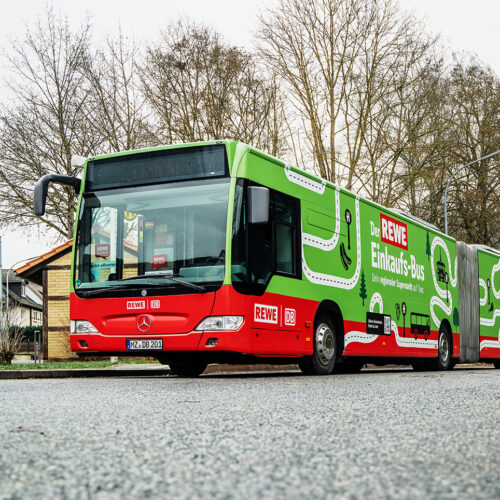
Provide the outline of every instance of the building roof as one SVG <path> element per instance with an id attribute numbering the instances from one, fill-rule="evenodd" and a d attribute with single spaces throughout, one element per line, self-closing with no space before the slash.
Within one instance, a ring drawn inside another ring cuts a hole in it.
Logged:
<path id="1" fill-rule="evenodd" d="M 10 274 L 8 269 L 2 269 L 2 283 L 6 284 L 7 280 L 7 273 L 9 273 L 9 284 L 18 283 L 25 281 L 23 278 L 19 277 L 15 271 L 14 270 L 10 271 Z"/>
<path id="2" fill-rule="evenodd" d="M 72 251 L 71 250 L 73 240 L 68 240 L 68 241 L 58 246 L 34 259 L 29 261 L 15 270 L 20 277 L 28 279 L 42 286 L 42 270 L 51 262 Z"/>
<path id="3" fill-rule="evenodd" d="M 35 302 L 33 299 L 26 295 L 22 297 L 21 288 L 22 283 L 27 283 L 27 281 L 18 276 L 15 271 L 11 271 L 9 275 L 9 301 L 13 301 L 18 304 L 35 309 L 42 311 L 42 304 Z M 6 296 L 7 292 L 6 279 L 8 270 L 2 270 L 2 278 L 3 295 Z"/>

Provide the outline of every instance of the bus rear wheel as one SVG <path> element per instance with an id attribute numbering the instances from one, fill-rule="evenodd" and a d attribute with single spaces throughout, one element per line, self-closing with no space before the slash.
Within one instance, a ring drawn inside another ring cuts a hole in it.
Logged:
<path id="1" fill-rule="evenodd" d="M 191 361 L 187 362 L 185 361 L 183 362 L 169 362 L 168 364 L 172 373 L 177 376 L 181 377 L 190 378 L 198 377 L 202 373 L 204 372 L 207 366 L 207 362 L 197 361 Z"/>
<path id="2" fill-rule="evenodd" d="M 453 350 L 452 345 L 452 337 L 446 328 L 442 326 L 439 331 L 438 344 L 438 352 L 436 358 L 425 358 L 412 360 L 412 366 L 415 371 L 443 371 L 450 370 L 454 367 L 455 363 L 452 358 L 452 354 Z"/>
<path id="3" fill-rule="evenodd" d="M 320 314 L 315 322 L 314 339 L 314 351 L 312 355 L 305 357 L 299 361 L 299 367 L 304 374 L 313 375 L 327 375 L 332 373 L 335 363 L 337 352 L 337 347 L 338 343 L 336 330 L 332 323 L 331 319 L 325 314 Z"/>
<path id="4" fill-rule="evenodd" d="M 441 327 L 439 332 L 438 343 L 438 357 L 432 360 L 432 367 L 434 370 L 443 371 L 450 369 L 452 362 L 452 341 L 451 336 L 445 328 Z"/>
<path id="5" fill-rule="evenodd" d="M 500 360 L 496 360 L 498 361 L 494 361 L 493 364 L 496 369 L 500 369 Z"/>

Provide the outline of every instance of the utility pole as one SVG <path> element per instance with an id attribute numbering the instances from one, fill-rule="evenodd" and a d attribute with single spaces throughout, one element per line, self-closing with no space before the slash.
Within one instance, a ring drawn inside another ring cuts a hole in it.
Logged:
<path id="1" fill-rule="evenodd" d="M 488 155 L 482 157 L 476 160 L 462 166 L 453 172 L 446 185 L 444 195 L 444 206 L 445 228 L 445 234 L 448 235 L 448 229 L 447 206 L 447 196 L 449 187 L 453 179 L 459 172 L 468 167 L 474 164 L 492 157 L 500 153 L 500 150 L 497 151 Z"/>

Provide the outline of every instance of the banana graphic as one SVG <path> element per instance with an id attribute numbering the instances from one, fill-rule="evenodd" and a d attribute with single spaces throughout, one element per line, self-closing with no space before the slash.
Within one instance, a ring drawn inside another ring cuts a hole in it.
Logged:
<path id="1" fill-rule="evenodd" d="M 343 242 L 342 242 L 340 246 L 340 253 L 342 264 L 345 270 L 349 270 L 348 269 L 352 262 L 345 250 L 345 246 Z"/>

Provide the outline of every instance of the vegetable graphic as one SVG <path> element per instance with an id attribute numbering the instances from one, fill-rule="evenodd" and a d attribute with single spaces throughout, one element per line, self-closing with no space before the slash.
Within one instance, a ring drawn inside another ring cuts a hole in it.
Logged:
<path id="1" fill-rule="evenodd" d="M 344 243 L 341 243 L 340 248 L 340 254 L 342 263 L 345 270 L 348 270 L 352 262 L 351 260 L 346 253 Z"/>

